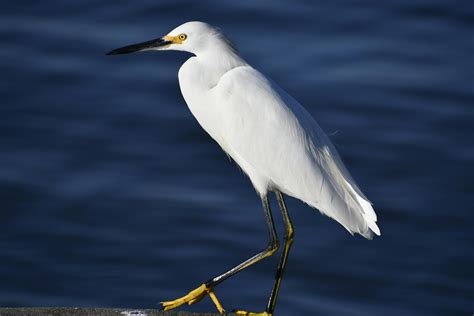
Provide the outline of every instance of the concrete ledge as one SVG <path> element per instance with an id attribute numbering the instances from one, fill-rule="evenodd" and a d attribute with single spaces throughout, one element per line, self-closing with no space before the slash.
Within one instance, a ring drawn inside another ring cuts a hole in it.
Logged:
<path id="1" fill-rule="evenodd" d="M 4 308 L 0 307 L 0 316 L 44 316 L 97 316 L 101 315 L 106 316 L 222 316 L 221 314 L 215 313 L 195 313 L 180 311 L 175 312 L 173 311 L 164 312 L 154 309 L 132 309 L 110 308 L 85 308 L 63 307 L 43 307 L 35 308 L 37 307 L 25 308 Z M 237 314 L 231 313 L 226 313 L 227 316 L 237 316 Z"/>

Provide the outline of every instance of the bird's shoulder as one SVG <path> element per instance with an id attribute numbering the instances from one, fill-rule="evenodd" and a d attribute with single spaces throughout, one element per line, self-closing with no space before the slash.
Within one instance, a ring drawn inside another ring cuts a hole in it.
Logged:
<path id="1" fill-rule="evenodd" d="M 251 66 L 246 64 L 231 69 L 222 75 L 217 84 L 213 89 L 216 93 L 231 93 L 231 95 L 239 94 L 239 93 L 243 94 L 248 95 L 249 89 L 252 91 L 260 90 L 259 92 L 260 94 L 266 90 L 271 90 L 271 84 L 267 78 L 257 70 Z"/>
<path id="2" fill-rule="evenodd" d="M 296 101 L 292 98 L 277 85 L 256 69 L 248 65 L 244 65 L 231 69 L 222 76 L 217 84 L 213 89 L 214 96 L 219 103 L 226 107 L 240 108 L 242 110 L 249 107 L 256 111 L 262 110 L 266 112 L 270 111 L 276 114 L 281 111 L 294 110 L 293 108 L 298 106 Z"/>

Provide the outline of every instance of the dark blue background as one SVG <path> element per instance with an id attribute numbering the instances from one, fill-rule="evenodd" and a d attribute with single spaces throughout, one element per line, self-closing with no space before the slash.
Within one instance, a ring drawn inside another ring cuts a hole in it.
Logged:
<path id="1" fill-rule="evenodd" d="M 12 1 L 3 4 L 0 13 L 0 94 L 0 306 L 77 306 L 155 308 L 161 300 L 175 298 L 255 253 L 266 245 L 267 234 L 259 200 L 247 178 L 200 128 L 185 105 L 179 91 L 176 72 L 188 54 L 173 52 L 152 52 L 112 58 L 103 55 L 113 48 L 162 36 L 181 23 L 200 19 L 221 27 L 234 41 L 247 61 L 280 84 L 312 113 L 336 144 L 347 165 L 378 213 L 382 236 L 371 241 L 349 235 L 344 228 L 296 200 L 287 199 L 296 227 L 296 237 L 276 312 L 282 315 L 469 315 L 474 311 L 473 208 L 474 110 L 473 37 L 474 17 L 472 1 L 248 1 L 76 1 Z M 216 291 L 225 307 L 261 311 L 266 303 L 278 259 L 278 255 L 224 282 Z M 213 310 L 209 299 L 188 309 Z M 274 212 L 282 236 L 280 212 Z"/>

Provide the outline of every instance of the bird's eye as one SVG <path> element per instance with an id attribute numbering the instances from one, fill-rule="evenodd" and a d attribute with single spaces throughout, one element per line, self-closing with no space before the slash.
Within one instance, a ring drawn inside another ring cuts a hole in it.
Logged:
<path id="1" fill-rule="evenodd" d="M 184 34 L 181 34 L 177 37 L 182 41 L 186 40 L 187 36 L 187 35 L 183 33 Z"/>

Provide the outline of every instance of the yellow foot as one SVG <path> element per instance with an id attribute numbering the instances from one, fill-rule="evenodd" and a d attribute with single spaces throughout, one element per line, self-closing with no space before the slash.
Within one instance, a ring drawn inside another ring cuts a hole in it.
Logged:
<path id="1" fill-rule="evenodd" d="M 212 289 L 207 287 L 204 283 L 201 286 L 190 292 L 186 295 L 182 297 L 172 301 L 161 302 L 164 312 L 178 307 L 184 304 L 190 305 L 198 302 L 204 298 L 208 294 L 214 303 L 216 307 L 221 314 L 225 312 L 225 310 L 220 303 L 214 293 Z"/>
<path id="2" fill-rule="evenodd" d="M 239 315 L 250 316 L 271 316 L 273 315 L 265 311 L 263 312 L 257 313 L 245 311 L 240 310 L 236 310 L 233 312 Z"/>

